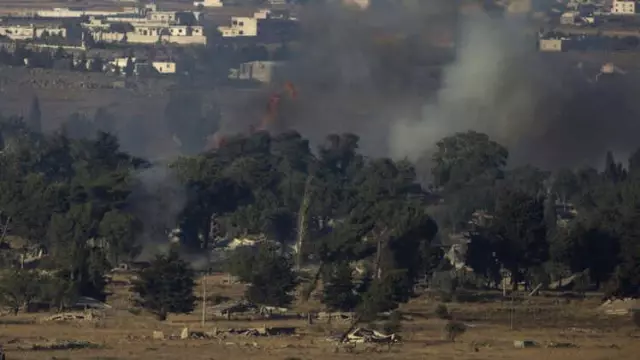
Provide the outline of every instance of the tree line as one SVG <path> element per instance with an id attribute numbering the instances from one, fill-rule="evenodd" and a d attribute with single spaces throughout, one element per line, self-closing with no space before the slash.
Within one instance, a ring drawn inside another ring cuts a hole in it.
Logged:
<path id="1" fill-rule="evenodd" d="M 301 135 L 292 131 L 274 135 L 262 131 L 228 138 L 217 149 L 176 159 L 166 166 L 185 193 L 185 201 L 174 220 L 151 229 L 138 212 L 139 204 L 160 204 L 168 198 L 167 188 L 147 189 L 138 174 L 157 165 L 122 151 L 117 137 L 101 130 L 90 137 L 71 137 L 64 129 L 45 136 L 38 129 L 38 111 L 25 118 L 3 118 L 1 122 L 0 222 L 6 225 L 5 238 L 22 239 L 26 245 L 44 247 L 49 255 L 38 266 L 47 273 L 26 271 L 13 259 L 4 259 L 5 271 L 18 273 L 10 283 L 2 283 L 3 299 L 14 304 L 37 298 L 62 307 L 81 295 L 105 299 L 105 273 L 122 261 L 135 259 L 144 247 L 143 232 L 165 241 L 172 230 L 179 229 L 180 250 L 205 254 L 232 238 L 261 237 L 270 240 L 234 251 L 223 266 L 248 285 L 246 297 L 260 305 L 287 306 L 294 300 L 294 289 L 301 289 L 303 298 L 322 288 L 322 301 L 329 309 L 356 310 L 362 318 L 394 309 L 414 296 L 415 284 L 437 272 L 452 269 L 443 259 L 442 243 L 457 233 L 470 241 L 465 261 L 475 275 L 474 286 L 494 287 L 507 275 L 514 285 L 532 286 L 547 283 L 576 272 L 588 272 L 590 284 L 612 296 L 637 296 L 640 283 L 640 242 L 636 237 L 640 152 L 633 155 L 625 167 L 608 154 L 603 171 L 591 168 L 567 169 L 552 173 L 531 166 L 508 168 L 508 150 L 484 134 L 470 131 L 441 139 L 429 160 L 432 182 L 427 186 L 419 183 L 414 163 L 367 157 L 358 152 L 358 137 L 353 134 L 329 135 L 315 152 Z M 135 286 L 139 304 L 155 312 L 161 320 L 170 312 L 190 311 L 193 307 L 193 270 L 174 252 L 157 258 Z M 63 292 L 14 297 L 27 292 L 18 283 L 60 282 Z M 566 206 L 576 210 L 566 222 L 558 212 Z M 479 210 L 488 215 L 479 223 L 468 223 Z M 18 281 L 18 276 L 33 276 L 32 281 Z"/>

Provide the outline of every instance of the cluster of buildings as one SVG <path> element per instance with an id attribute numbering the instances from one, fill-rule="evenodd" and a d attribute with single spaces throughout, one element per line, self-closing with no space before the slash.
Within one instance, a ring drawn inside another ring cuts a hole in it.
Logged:
<path id="1" fill-rule="evenodd" d="M 68 8 L 36 11 L 19 18 L 7 18 L 0 21 L 0 35 L 13 40 L 34 40 L 42 38 L 44 34 L 57 36 L 72 41 L 86 37 L 90 37 L 96 42 L 112 43 L 145 44 L 165 43 L 180 45 L 206 45 L 207 39 L 203 27 L 200 23 L 200 14 L 196 11 L 160 11 L 156 4 L 151 3 L 142 7 L 126 8 L 122 11 L 94 11 Z"/>
<path id="2" fill-rule="evenodd" d="M 559 17 L 558 22 L 560 28 L 555 32 L 539 35 L 538 44 L 539 51 L 550 52 L 556 52 L 578 49 L 627 50 L 637 50 L 624 43 L 620 38 L 627 37 L 640 38 L 640 1 L 636 0 L 570 0 Z"/>
<path id="3" fill-rule="evenodd" d="M 262 37 L 271 33 L 278 32 L 283 32 L 294 31 L 297 25 L 297 18 L 287 11 L 279 11 L 264 9 L 256 12 L 250 17 L 231 17 L 231 24 L 227 26 L 219 26 L 218 31 L 223 38 L 244 37 Z"/>

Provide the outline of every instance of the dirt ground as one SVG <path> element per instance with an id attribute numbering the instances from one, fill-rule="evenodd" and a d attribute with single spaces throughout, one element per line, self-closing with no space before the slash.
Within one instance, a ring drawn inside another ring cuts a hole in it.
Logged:
<path id="1" fill-rule="evenodd" d="M 40 323 L 47 313 L 0 317 L 0 340 L 7 352 L 7 359 L 90 359 L 94 360 L 139 359 L 181 359 L 200 360 L 223 359 L 306 360 L 367 358 L 372 359 L 474 359 L 547 359 L 578 360 L 636 359 L 640 348 L 640 332 L 626 316 L 606 317 L 596 311 L 598 300 L 560 300 L 556 297 L 538 297 L 516 302 L 494 300 L 490 302 L 454 303 L 447 304 L 453 318 L 469 325 L 468 331 L 453 343 L 441 340 L 445 321 L 437 318 L 433 311 L 440 302 L 421 296 L 402 308 L 406 316 L 401 329 L 402 343 L 389 349 L 374 349 L 357 346 L 353 353 L 335 352 L 335 346 L 326 340 L 327 336 L 340 332 L 347 324 L 317 322 L 311 326 L 301 319 L 278 320 L 234 321 L 208 319 L 205 328 L 201 328 L 201 308 L 197 307 L 193 314 L 171 316 L 166 322 L 159 322 L 145 314 L 135 315 L 128 311 L 126 286 L 119 280 L 109 301 L 114 308 L 106 313 L 104 318 L 93 322 L 77 323 Z M 250 337 L 230 336 L 222 340 L 151 340 L 152 331 L 160 330 L 167 334 L 179 334 L 184 325 L 194 331 L 244 327 L 296 326 L 295 336 Z M 98 344 L 96 349 L 41 351 L 30 350 L 30 345 L 55 340 L 83 340 Z M 218 294 L 236 298 L 242 293 L 242 285 L 220 284 L 223 276 L 207 279 L 208 300 Z M 535 348 L 517 349 L 513 347 L 513 340 L 533 340 L 541 345 Z M 574 348 L 552 348 L 547 346 L 550 342 L 574 344 Z"/>

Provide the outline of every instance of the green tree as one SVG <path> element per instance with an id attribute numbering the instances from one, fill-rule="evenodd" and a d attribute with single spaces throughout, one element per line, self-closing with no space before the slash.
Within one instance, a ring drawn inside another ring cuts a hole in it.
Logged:
<path id="1" fill-rule="evenodd" d="M 123 70 L 123 72 L 126 77 L 130 77 L 134 75 L 135 69 L 135 64 L 133 59 L 130 55 L 127 59 L 127 62 Z"/>
<path id="2" fill-rule="evenodd" d="M 193 311 L 195 305 L 194 286 L 194 272 L 187 263 L 180 258 L 177 252 L 172 251 L 167 255 L 159 255 L 152 261 L 150 266 L 142 271 L 134 285 L 132 290 L 140 297 L 135 301 L 138 305 L 148 310 L 157 316 L 158 320 L 162 321 L 166 319 L 169 313 L 188 313 Z"/>
<path id="3" fill-rule="evenodd" d="M 327 274 L 325 274 L 322 302 L 329 309 L 333 311 L 352 311 L 356 308 L 360 301 L 360 294 L 357 293 L 353 278 L 352 269 L 347 262 L 340 262 L 331 266 Z"/>
<path id="4" fill-rule="evenodd" d="M 529 270 L 544 263 L 548 258 L 548 244 L 546 240 L 546 229 L 544 217 L 544 208 L 542 199 L 527 194 L 521 191 L 507 189 L 500 193 L 497 203 L 495 218 L 491 227 L 490 236 L 494 237 L 495 252 L 498 260 L 511 272 L 514 288 L 519 280 L 524 280 L 524 274 Z"/>
<path id="5" fill-rule="evenodd" d="M 235 265 L 231 267 L 232 273 L 240 278 L 241 280 L 250 284 L 245 293 L 246 298 L 255 303 L 263 305 L 284 307 L 290 304 L 293 299 L 292 293 L 296 285 L 296 277 L 292 269 L 292 265 L 290 259 L 280 254 L 276 247 L 266 244 L 260 244 L 254 249 L 247 247 L 236 254 Z"/>
<path id="6" fill-rule="evenodd" d="M 486 180 L 491 181 L 502 176 L 508 157 L 508 152 L 506 148 L 492 140 L 485 134 L 469 131 L 444 138 L 436 144 L 436 151 L 432 158 L 433 163 L 432 172 L 435 186 L 442 187 L 451 190 L 457 190 L 471 182 L 476 182 Z"/>
<path id="7" fill-rule="evenodd" d="M 0 300 L 3 304 L 11 309 L 16 316 L 21 308 L 27 309 L 30 303 L 40 295 L 40 280 L 38 275 L 34 271 L 17 269 L 15 270 L 6 271 L 1 275 L 0 282 Z"/>
<path id="8" fill-rule="evenodd" d="M 135 242 L 136 236 L 140 233 L 141 227 L 140 221 L 130 214 L 116 210 L 112 210 L 104 214 L 99 226 L 99 237 L 105 239 L 109 246 L 109 258 L 112 265 L 117 266 L 121 258 L 130 259 L 137 255 L 139 248 Z"/>

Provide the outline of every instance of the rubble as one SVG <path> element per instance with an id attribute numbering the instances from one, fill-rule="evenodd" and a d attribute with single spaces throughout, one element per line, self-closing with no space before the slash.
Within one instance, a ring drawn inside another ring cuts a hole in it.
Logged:
<path id="1" fill-rule="evenodd" d="M 68 312 L 55 314 L 45 318 L 41 320 L 45 322 L 52 321 L 91 321 L 96 320 L 99 318 L 98 314 L 91 311 L 84 312 Z"/>
<path id="2" fill-rule="evenodd" d="M 630 315 L 633 311 L 640 310 L 640 299 L 626 298 L 624 299 L 616 299 L 614 300 L 610 299 L 604 302 L 599 308 L 603 312 L 608 315 Z"/>
<path id="3" fill-rule="evenodd" d="M 319 320 L 331 321 L 336 320 L 342 322 L 352 322 L 356 315 L 352 312 L 319 312 L 316 317 Z"/>
<path id="4" fill-rule="evenodd" d="M 215 328 L 211 331 L 204 332 L 200 331 L 190 331 L 188 327 L 184 327 L 181 331 L 179 335 L 169 335 L 167 339 L 179 339 L 183 340 L 192 339 L 202 339 L 223 338 L 228 335 L 249 337 L 268 336 L 295 335 L 296 327 L 271 327 L 249 328 L 233 328 L 222 330 Z M 163 332 L 159 331 L 153 331 L 153 336 L 151 337 L 155 340 L 164 340 L 165 336 Z"/>
<path id="5" fill-rule="evenodd" d="M 285 315 L 290 309 L 268 306 L 263 306 L 257 305 L 245 300 L 241 300 L 220 304 L 212 307 L 212 312 L 215 317 L 230 318 L 232 314 L 254 315 L 258 315 L 265 318 L 271 318 L 274 314 L 279 315 Z"/>
<path id="6" fill-rule="evenodd" d="M 389 344 L 399 342 L 399 337 L 395 333 L 387 335 L 374 330 L 359 327 L 354 329 L 348 333 L 343 341 L 345 343 L 357 344 L 360 343 L 382 343 Z"/>

